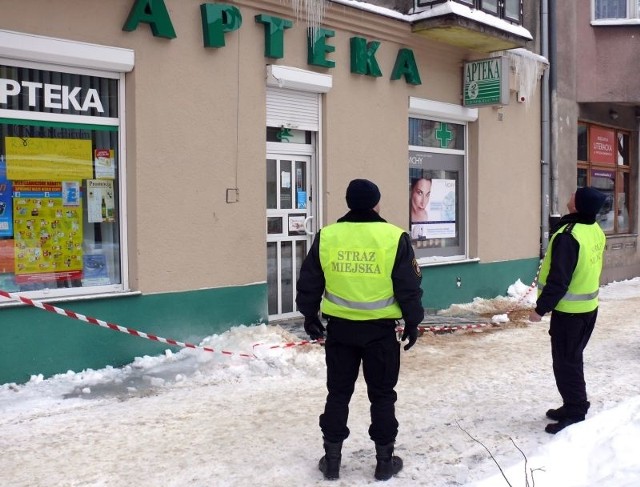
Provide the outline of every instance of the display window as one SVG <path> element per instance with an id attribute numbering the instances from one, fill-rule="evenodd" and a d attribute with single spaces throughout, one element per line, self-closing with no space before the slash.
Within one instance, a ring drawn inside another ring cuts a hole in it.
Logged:
<path id="1" fill-rule="evenodd" d="M 412 242 L 417 257 L 458 256 L 464 257 L 465 251 L 465 192 L 465 125 L 429 119 L 409 118 L 409 225 Z"/>
<path id="2" fill-rule="evenodd" d="M 11 292 L 31 292 L 33 297 L 51 297 L 106 292 L 124 289 L 122 221 L 122 172 L 119 107 L 122 80 L 116 74 L 111 78 L 86 72 L 51 71 L 27 65 L 7 65 L 0 65 L 0 289 Z"/>
<path id="3" fill-rule="evenodd" d="M 592 124 L 580 123 L 578 129 L 577 152 L 578 156 L 577 173 L 577 187 L 591 186 L 603 192 L 607 197 L 605 203 L 595 219 L 606 234 L 622 234 L 631 232 L 630 223 L 631 206 L 629 201 L 630 187 L 630 153 L 629 146 L 630 136 L 629 132 Z"/>

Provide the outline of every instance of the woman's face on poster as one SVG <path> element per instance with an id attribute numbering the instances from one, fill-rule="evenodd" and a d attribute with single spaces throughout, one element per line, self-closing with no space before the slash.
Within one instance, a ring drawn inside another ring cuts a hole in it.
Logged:
<path id="1" fill-rule="evenodd" d="M 412 210 L 414 213 L 418 213 L 426 211 L 430 196 L 432 181 L 422 178 L 416 182 L 413 188 L 411 199 L 412 199 Z"/>

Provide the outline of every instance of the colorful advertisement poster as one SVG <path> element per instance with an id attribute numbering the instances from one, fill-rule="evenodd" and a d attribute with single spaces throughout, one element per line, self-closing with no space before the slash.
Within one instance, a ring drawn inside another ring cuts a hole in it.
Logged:
<path id="1" fill-rule="evenodd" d="M 12 195 L 12 183 L 6 179 L 6 164 L 4 156 L 0 155 L 0 237 L 4 237 L 13 236 L 13 223 L 11 199 Z"/>
<path id="2" fill-rule="evenodd" d="M 422 179 L 429 184 L 423 184 L 424 188 L 420 189 L 425 196 L 422 203 L 423 214 L 416 222 L 412 218 L 411 232 L 412 238 L 418 240 L 456 237 L 456 181 L 452 179 Z M 420 188 L 420 180 L 416 184 L 416 188 Z"/>
<path id="3" fill-rule="evenodd" d="M 100 179 L 115 179 L 115 158 L 113 149 L 96 149 L 95 152 L 94 164 L 95 168 L 95 178 Z"/>
<path id="4" fill-rule="evenodd" d="M 589 158 L 592 163 L 616 164 L 617 148 L 615 134 L 615 130 L 594 126 L 590 126 L 589 130 L 590 150 Z"/>
<path id="5" fill-rule="evenodd" d="M 109 180 L 87 180 L 87 206 L 88 222 L 93 223 L 106 223 L 115 222 L 115 201 L 114 196 L 113 181 Z"/>
<path id="6" fill-rule="evenodd" d="M 13 203 L 14 221 L 15 265 L 16 282 L 20 284 L 35 282 L 46 282 L 58 280 L 73 280 L 81 278 L 83 266 L 82 253 L 83 232 L 82 225 L 82 209 L 78 207 L 63 207 L 62 188 L 61 183 L 45 181 L 21 181 L 14 183 Z"/>
<path id="7" fill-rule="evenodd" d="M 59 139 L 35 138 L 5 137 L 6 151 L 6 164 L 7 178 L 12 181 L 23 180 L 37 180 L 50 181 L 81 180 L 93 177 L 92 141 L 81 139 Z"/>

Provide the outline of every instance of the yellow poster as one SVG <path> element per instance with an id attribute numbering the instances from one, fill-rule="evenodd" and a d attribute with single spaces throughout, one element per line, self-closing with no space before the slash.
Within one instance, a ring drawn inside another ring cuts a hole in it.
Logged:
<path id="1" fill-rule="evenodd" d="M 23 138 L 17 137 L 6 137 L 6 171 L 8 180 L 38 180 L 57 181 L 89 179 L 93 177 L 93 164 L 92 141 L 80 139 Z"/>
<path id="2" fill-rule="evenodd" d="M 82 244 L 83 240 L 82 225 L 82 207 L 63 206 L 61 183 L 37 181 L 24 181 L 14 185 L 14 209 L 15 265 L 16 282 L 20 283 L 67 279 L 78 279 L 82 277 L 83 259 Z"/>

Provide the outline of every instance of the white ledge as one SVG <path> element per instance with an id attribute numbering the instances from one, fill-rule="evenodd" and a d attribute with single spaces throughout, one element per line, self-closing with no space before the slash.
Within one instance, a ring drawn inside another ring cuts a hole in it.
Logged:
<path id="1" fill-rule="evenodd" d="M 134 65 L 134 50 L 100 45 L 23 33 L 5 30 L 0 30 L 0 57 L 59 65 L 94 69 L 119 73 L 132 71 Z"/>

